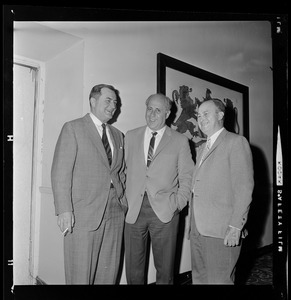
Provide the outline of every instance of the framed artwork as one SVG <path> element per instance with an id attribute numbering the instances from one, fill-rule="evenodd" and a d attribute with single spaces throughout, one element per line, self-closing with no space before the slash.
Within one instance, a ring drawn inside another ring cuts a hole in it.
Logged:
<path id="1" fill-rule="evenodd" d="M 158 52 L 157 57 L 157 92 L 162 93 L 169 97 L 174 103 L 171 115 L 167 120 L 167 124 L 174 129 L 184 134 L 189 138 L 192 152 L 194 160 L 199 147 L 206 141 L 206 137 L 198 127 L 197 118 L 198 108 L 201 102 L 213 99 L 220 99 L 225 105 L 226 109 L 224 126 L 228 130 L 245 136 L 249 140 L 249 120 L 248 116 L 249 112 L 248 97 L 249 94 L 248 87 L 244 85 L 199 68 L 164 54 Z"/>

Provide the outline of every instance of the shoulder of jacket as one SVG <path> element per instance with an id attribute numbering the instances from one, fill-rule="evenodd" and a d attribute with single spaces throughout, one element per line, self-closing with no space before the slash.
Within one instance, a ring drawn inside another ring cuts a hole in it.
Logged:
<path id="1" fill-rule="evenodd" d="M 247 139 L 242 135 L 228 131 L 226 131 L 225 138 L 231 143 L 249 143 Z"/>
<path id="2" fill-rule="evenodd" d="M 170 127 L 168 127 L 168 131 L 169 129 L 171 133 L 174 137 L 176 137 L 182 140 L 188 140 L 187 136 L 177 131 Z"/>
<path id="3" fill-rule="evenodd" d="M 68 121 L 67 120 L 64 124 L 64 126 L 74 126 L 80 124 L 84 121 L 84 117 L 82 117 Z"/>
<path id="4" fill-rule="evenodd" d="M 120 136 L 124 136 L 123 132 L 122 131 L 118 129 L 114 126 L 110 124 L 109 123 L 110 130 L 111 130 L 117 134 L 122 135 Z"/>
<path id="5" fill-rule="evenodd" d="M 146 127 L 147 126 L 140 126 L 142 127 L 138 127 L 130 130 L 126 132 L 127 137 L 128 136 L 132 135 L 137 134 L 144 131 Z"/>

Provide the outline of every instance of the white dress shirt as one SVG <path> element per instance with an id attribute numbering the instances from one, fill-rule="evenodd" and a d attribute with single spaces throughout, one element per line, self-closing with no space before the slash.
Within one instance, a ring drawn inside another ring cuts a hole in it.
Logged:
<path id="1" fill-rule="evenodd" d="M 144 149 L 145 163 L 147 164 L 148 151 L 149 149 L 150 140 L 152 136 L 152 132 L 157 132 L 157 134 L 155 138 L 155 142 L 153 154 L 154 154 L 159 144 L 164 133 L 165 132 L 166 126 L 157 131 L 155 131 L 151 130 L 147 125 L 145 132 L 144 139 Z"/>
<path id="2" fill-rule="evenodd" d="M 102 124 L 103 124 L 94 114 L 90 112 L 90 116 L 92 119 L 101 138 L 102 140 L 103 129 Z M 112 154 L 112 159 L 113 157 L 114 149 L 111 137 L 111 134 L 108 128 L 108 126 L 106 126 L 106 132 L 108 139 Z"/>
<path id="3" fill-rule="evenodd" d="M 222 128 L 212 135 L 213 136 L 208 137 L 208 138 L 210 141 L 210 149 L 218 137 L 221 132 L 223 131 L 224 127 L 222 127 Z"/>

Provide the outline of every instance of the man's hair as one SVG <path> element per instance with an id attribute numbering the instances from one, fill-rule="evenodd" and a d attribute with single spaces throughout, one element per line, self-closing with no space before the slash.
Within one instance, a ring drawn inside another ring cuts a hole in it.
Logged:
<path id="1" fill-rule="evenodd" d="M 225 114 L 226 108 L 224 104 L 220 99 L 215 98 L 213 99 L 206 100 L 201 103 L 200 103 L 199 107 L 204 103 L 208 101 L 212 101 L 218 110 L 219 111 L 220 111 L 224 113 L 222 120 L 226 119 L 225 118 Z"/>
<path id="2" fill-rule="evenodd" d="M 119 91 L 112 86 L 113 85 L 103 84 L 100 84 L 96 85 L 92 88 L 90 93 L 89 96 L 89 102 L 91 98 L 92 97 L 96 99 L 101 95 L 101 89 L 103 88 L 107 88 L 111 90 L 115 93 L 118 98 L 119 95 Z"/>
<path id="3" fill-rule="evenodd" d="M 224 103 L 219 99 L 211 99 L 212 102 L 213 100 L 213 102 L 218 109 L 220 111 L 224 113 L 225 113 L 226 108 L 225 107 Z"/>
<path id="4" fill-rule="evenodd" d="M 155 96 L 159 96 L 160 98 L 164 100 L 164 104 L 166 109 L 166 111 L 170 111 L 172 106 L 172 100 L 168 97 L 161 93 L 155 93 L 157 94 L 153 94 L 148 97 L 146 101 L 146 106 L 148 106 L 148 104 L 151 98 Z"/>

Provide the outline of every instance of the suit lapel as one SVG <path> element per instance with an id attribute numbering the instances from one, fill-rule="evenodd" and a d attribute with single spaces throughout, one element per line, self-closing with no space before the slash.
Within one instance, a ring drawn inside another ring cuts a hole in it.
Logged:
<path id="1" fill-rule="evenodd" d="M 105 163 L 108 167 L 109 169 L 109 164 L 108 160 L 103 144 L 100 136 L 94 123 L 89 114 L 90 113 L 86 114 L 84 118 L 86 126 L 87 126 L 89 135 L 93 143 L 96 147 L 100 153 Z"/>
<path id="2" fill-rule="evenodd" d="M 138 138 L 137 140 L 139 147 L 139 151 L 138 151 L 141 155 L 141 160 L 142 158 L 144 168 L 147 168 L 145 157 L 144 145 L 144 141 L 145 137 L 146 129 L 147 126 L 145 126 L 141 128 L 141 134 L 137 135 L 139 136 L 139 140 Z"/>
<path id="3" fill-rule="evenodd" d="M 118 160 L 118 155 L 119 151 L 118 150 L 120 147 L 121 146 L 119 141 L 119 137 L 115 131 L 112 127 L 112 126 L 108 124 L 108 127 L 111 140 L 114 148 L 112 161 L 111 168 L 115 165 Z"/>
<path id="4" fill-rule="evenodd" d="M 200 163 L 202 155 L 202 153 L 203 153 L 206 146 L 206 142 L 205 142 L 201 150 L 200 148 L 199 150 L 196 161 L 196 165 L 200 167 L 201 164 Z"/>
<path id="5" fill-rule="evenodd" d="M 153 159 L 154 160 L 155 158 L 170 141 L 171 139 L 171 130 L 167 125 L 166 128 L 161 140 L 155 152 Z"/>
<path id="6" fill-rule="evenodd" d="M 153 159 L 154 160 L 167 144 L 170 142 L 171 138 L 171 129 L 167 126 L 166 125 L 166 129 L 158 146 L 154 154 Z M 144 140 L 146 129 L 147 126 L 145 126 L 141 128 L 141 134 L 136 135 L 140 138 L 135 139 L 139 146 L 139 151 L 141 155 L 141 158 L 144 163 L 143 163 L 145 168 L 147 167 L 146 164 L 144 149 Z"/>
<path id="7" fill-rule="evenodd" d="M 223 140 L 225 136 L 227 133 L 228 132 L 224 129 L 219 135 L 214 143 L 208 152 L 205 156 L 203 162 L 202 161 L 201 166 L 204 162 L 211 154 Z M 201 151 L 199 159 L 201 159 L 201 153 L 204 151 Z M 206 142 L 205 145 L 206 147 Z"/>

